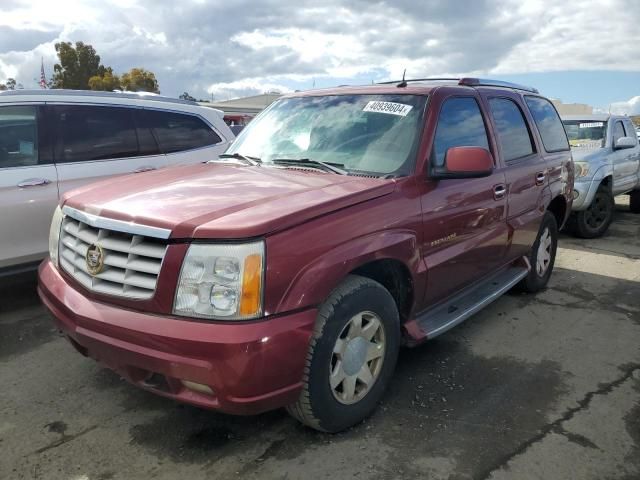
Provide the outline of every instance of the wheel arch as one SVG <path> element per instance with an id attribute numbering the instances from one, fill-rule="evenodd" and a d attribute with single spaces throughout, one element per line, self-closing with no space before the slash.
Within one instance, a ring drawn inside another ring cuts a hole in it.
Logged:
<path id="1" fill-rule="evenodd" d="M 404 323 L 410 316 L 414 302 L 415 296 L 415 287 L 413 278 L 409 269 L 404 263 L 396 259 L 386 258 L 368 262 L 351 271 L 350 274 L 357 275 L 368 278 L 377 282 L 387 289 L 394 299 L 400 316 L 401 323 Z"/>
<path id="2" fill-rule="evenodd" d="M 355 239 L 328 251 L 315 259 L 296 275 L 277 305 L 277 312 L 284 312 L 321 304 L 328 298 L 332 291 L 340 285 L 350 275 L 359 275 L 377 281 L 390 291 L 396 301 L 400 315 L 403 320 L 409 316 L 416 299 L 415 292 L 421 292 L 420 285 L 424 283 L 424 276 L 420 272 L 420 260 L 415 232 L 401 231 L 380 232 Z"/>

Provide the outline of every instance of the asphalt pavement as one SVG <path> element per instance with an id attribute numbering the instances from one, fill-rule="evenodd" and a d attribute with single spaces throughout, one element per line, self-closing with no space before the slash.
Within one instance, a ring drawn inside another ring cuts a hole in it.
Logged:
<path id="1" fill-rule="evenodd" d="M 110 371 L 79 355 L 57 332 L 35 294 L 35 274 L 0 279 L 0 478 L 86 480 L 132 479 L 218 479 L 241 478 L 280 479 L 352 478 L 363 479 L 640 479 L 640 215 L 631 215 L 623 197 L 608 235 L 598 240 L 580 240 L 563 234 L 550 288 L 534 296 L 510 293 L 456 329 L 418 348 L 402 350 L 394 380 L 374 416 L 347 432 L 329 436 L 304 428 L 280 410 L 254 417 L 234 417 L 174 403 L 131 386 Z"/>

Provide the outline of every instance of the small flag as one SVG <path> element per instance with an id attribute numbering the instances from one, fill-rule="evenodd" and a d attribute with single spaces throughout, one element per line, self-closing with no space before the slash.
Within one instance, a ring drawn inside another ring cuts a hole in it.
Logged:
<path id="1" fill-rule="evenodd" d="M 41 56 L 41 75 L 39 84 L 42 89 L 46 89 L 47 87 L 47 85 L 45 73 L 44 68 L 43 59 Z"/>

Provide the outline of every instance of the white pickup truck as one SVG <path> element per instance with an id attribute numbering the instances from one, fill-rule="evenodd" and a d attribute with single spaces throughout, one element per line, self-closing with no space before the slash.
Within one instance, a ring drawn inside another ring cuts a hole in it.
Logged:
<path id="1" fill-rule="evenodd" d="M 614 196 L 624 194 L 630 194 L 630 210 L 635 213 L 640 213 L 640 146 L 635 127 L 629 117 L 606 114 L 598 115 L 563 116 L 562 120 L 569 139 L 575 164 L 575 183 L 572 213 L 569 224 L 575 234 L 583 238 L 593 238 L 604 235 L 613 219 L 615 209 Z"/>

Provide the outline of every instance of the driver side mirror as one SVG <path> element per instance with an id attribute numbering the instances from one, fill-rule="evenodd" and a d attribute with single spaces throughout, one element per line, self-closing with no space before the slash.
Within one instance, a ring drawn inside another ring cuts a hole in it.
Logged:
<path id="1" fill-rule="evenodd" d="M 628 148 L 632 148 L 636 146 L 636 139 L 633 139 L 635 138 L 628 136 L 624 136 L 626 137 L 621 137 L 614 141 L 614 150 L 624 149 Z"/>
<path id="2" fill-rule="evenodd" d="M 486 177 L 492 174 L 494 165 L 493 157 L 487 149 L 479 147 L 462 146 L 449 148 L 446 152 L 444 162 L 444 166 L 437 166 L 432 168 L 430 177 L 436 179 L 452 179 L 475 178 Z"/>

